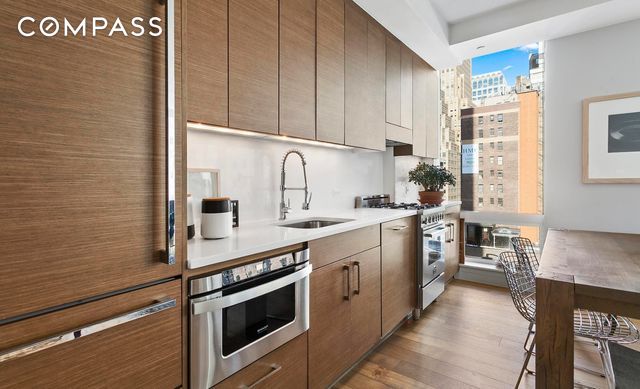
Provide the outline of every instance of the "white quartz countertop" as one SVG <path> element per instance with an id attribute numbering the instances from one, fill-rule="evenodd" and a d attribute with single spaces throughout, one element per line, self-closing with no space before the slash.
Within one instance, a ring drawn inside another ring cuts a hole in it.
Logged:
<path id="1" fill-rule="evenodd" d="M 291 245 L 309 241 L 344 232 L 417 214 L 416 210 L 369 209 L 362 208 L 342 211 L 302 212 L 291 216 L 285 221 L 256 222 L 243 225 L 233 229 L 232 235 L 223 239 L 207 240 L 198 235 L 192 239 L 188 241 L 188 255 L 187 268 L 194 269 L 216 264 L 226 261 Z M 306 220 L 311 218 L 344 219 L 351 219 L 351 221 L 316 229 L 303 229 L 283 227 L 278 224 L 295 222 L 297 220 Z"/>

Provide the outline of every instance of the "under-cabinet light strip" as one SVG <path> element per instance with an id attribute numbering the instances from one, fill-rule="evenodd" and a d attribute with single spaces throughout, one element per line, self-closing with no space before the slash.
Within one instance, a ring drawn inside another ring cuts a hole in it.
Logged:
<path id="1" fill-rule="evenodd" d="M 187 128 L 189 129 L 214 132 L 240 136 L 250 137 L 259 139 L 263 139 L 300 144 L 304 144 L 312 146 L 324 147 L 337 149 L 352 150 L 355 148 L 348 146 L 303 139 L 291 137 L 284 135 L 280 135 L 268 134 L 244 130 L 215 126 L 201 123 L 187 122 Z"/>

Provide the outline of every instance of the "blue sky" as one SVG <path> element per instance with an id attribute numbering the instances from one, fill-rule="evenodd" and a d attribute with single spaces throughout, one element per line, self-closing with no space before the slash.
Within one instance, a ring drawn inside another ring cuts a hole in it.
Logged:
<path id="1" fill-rule="evenodd" d="M 519 75 L 528 75 L 528 57 L 529 53 L 537 53 L 537 43 L 531 44 L 512 49 L 507 50 L 473 58 L 472 61 L 472 75 L 476 75 L 495 71 L 502 70 L 510 86 L 515 85 L 515 77 Z"/>

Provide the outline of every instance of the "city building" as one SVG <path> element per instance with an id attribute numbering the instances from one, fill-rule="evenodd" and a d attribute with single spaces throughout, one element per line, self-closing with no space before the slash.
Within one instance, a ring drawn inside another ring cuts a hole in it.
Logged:
<path id="1" fill-rule="evenodd" d="M 539 139 L 539 102 L 537 90 L 514 94 L 518 100 L 500 104 L 463 109 L 461 119 L 462 133 L 462 145 L 476 145 L 477 150 L 470 158 L 474 159 L 477 170 L 470 172 L 462 171 L 461 184 L 461 198 L 463 210 L 503 211 L 517 213 L 539 213 L 540 180 L 538 155 Z"/>
<path id="2" fill-rule="evenodd" d="M 531 83 L 532 89 L 538 90 L 540 91 L 544 89 L 544 59 L 545 57 L 544 42 L 538 42 L 538 52 L 529 54 L 529 78 Z"/>
<path id="3" fill-rule="evenodd" d="M 496 72 L 485 73 L 472 76 L 472 96 L 474 103 L 476 103 L 487 98 L 506 95 L 511 90 L 502 71 L 494 71 Z"/>
<path id="4" fill-rule="evenodd" d="M 459 65 L 455 67 L 443 70 L 440 73 L 442 110 L 440 123 L 441 145 L 441 160 L 450 171 L 456 176 L 458 183 L 455 187 L 448 187 L 445 195 L 448 200 L 456 201 L 460 200 L 460 188 L 461 184 L 460 180 L 461 138 L 461 110 L 472 106 L 471 60 L 465 60 Z"/>

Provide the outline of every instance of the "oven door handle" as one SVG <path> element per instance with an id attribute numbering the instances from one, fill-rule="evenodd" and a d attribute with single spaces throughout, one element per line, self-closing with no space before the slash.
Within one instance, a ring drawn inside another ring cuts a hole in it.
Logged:
<path id="1" fill-rule="evenodd" d="M 312 265 L 308 264 L 306 267 L 291 274 L 252 288 L 228 295 L 215 297 L 211 299 L 199 302 L 192 303 L 192 314 L 197 315 L 218 310 L 238 304 L 269 293 L 286 286 L 294 283 L 306 277 L 308 277 L 312 270 Z"/>

